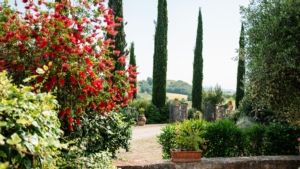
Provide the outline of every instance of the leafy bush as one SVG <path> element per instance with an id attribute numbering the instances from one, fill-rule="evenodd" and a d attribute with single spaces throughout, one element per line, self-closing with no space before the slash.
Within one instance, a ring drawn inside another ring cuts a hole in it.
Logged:
<path id="1" fill-rule="evenodd" d="M 132 135 L 131 125 L 133 124 L 133 121 L 125 122 L 124 119 L 125 118 L 122 114 L 118 113 L 111 112 L 105 116 L 99 115 L 92 116 L 90 115 L 81 115 L 81 122 L 84 124 L 74 128 L 75 132 L 71 132 L 69 137 L 68 135 L 68 140 L 73 140 L 71 141 L 76 142 L 76 146 L 84 148 L 86 153 L 96 153 L 102 151 L 107 151 L 111 153 L 114 158 L 119 148 L 123 148 L 129 151 L 129 141 Z M 77 139 L 79 134 L 83 138 Z"/>
<path id="2" fill-rule="evenodd" d="M 133 101 L 129 103 L 129 106 L 136 109 L 137 110 L 141 109 L 139 108 L 144 108 L 146 111 L 147 109 L 151 103 L 147 100 L 143 99 L 137 99 L 133 100 Z"/>
<path id="3" fill-rule="evenodd" d="M 150 104 L 146 110 L 145 113 L 146 119 L 147 117 L 147 122 L 148 124 L 152 124 L 159 123 L 161 115 L 160 117 L 160 114 L 159 110 L 154 104 Z"/>
<path id="4" fill-rule="evenodd" d="M 113 162 L 111 160 L 111 154 L 106 152 L 90 153 L 85 152 L 80 150 L 81 149 L 75 146 L 72 146 L 70 150 L 61 154 L 58 164 L 59 168 L 76 169 L 88 168 L 99 169 L 118 169 L 110 164 Z"/>
<path id="5" fill-rule="evenodd" d="M 174 136 L 175 138 L 175 124 L 169 124 L 167 125 L 161 129 L 161 134 L 157 136 L 158 140 L 158 143 L 162 145 L 163 159 L 167 159 L 171 157 L 170 154 L 170 149 L 174 147 L 175 147 Z"/>
<path id="6" fill-rule="evenodd" d="M 169 121 L 170 110 L 170 106 L 171 102 L 169 101 L 168 101 L 163 108 L 159 109 L 160 117 L 159 121 L 157 122 L 160 123 L 168 123 Z"/>
<path id="7" fill-rule="evenodd" d="M 244 142 L 245 150 L 245 155 L 250 156 L 256 156 L 268 154 L 266 151 L 266 137 L 265 133 L 267 128 L 267 126 L 260 124 L 255 124 L 251 127 L 246 129 L 245 132 L 245 144 Z"/>
<path id="8" fill-rule="evenodd" d="M 193 119 L 194 117 L 194 115 L 197 110 L 195 108 L 191 108 L 189 109 L 188 110 L 188 117 L 189 119 Z"/>
<path id="9" fill-rule="evenodd" d="M 223 102 L 224 101 L 223 92 L 221 88 L 222 87 L 217 84 L 214 88 L 213 90 L 212 86 L 208 91 L 203 90 L 203 97 L 204 102 L 208 102 L 212 105 L 215 105 Z"/>
<path id="10" fill-rule="evenodd" d="M 47 93 L 41 93 L 35 94 L 31 92 L 32 88 L 23 86 L 19 88 L 11 83 L 9 79 L 6 77 L 5 72 L 0 72 L 0 96 L 1 100 L 0 105 L 0 165 L 3 166 L 13 168 L 55 168 L 56 160 L 56 156 L 60 153 L 58 149 L 62 148 L 59 139 L 62 133 L 60 129 L 60 123 L 57 114 L 54 110 L 57 106 L 57 102 L 51 94 Z"/>
<path id="11" fill-rule="evenodd" d="M 298 153 L 298 149 L 296 149 L 297 145 L 297 138 L 299 137 L 300 129 L 296 129 L 285 124 L 274 123 L 269 125 L 266 129 L 266 134 L 265 132 L 266 140 L 266 154 L 269 155 L 297 155 Z"/>
<path id="12" fill-rule="evenodd" d="M 227 120 L 219 120 L 209 124 L 206 128 L 206 131 L 203 135 L 204 138 L 209 141 L 207 144 L 207 149 L 202 153 L 206 157 L 232 157 L 239 156 L 243 155 L 243 145 L 244 139 L 242 130 L 237 127 L 234 122 L 230 121 L 226 119 Z"/>

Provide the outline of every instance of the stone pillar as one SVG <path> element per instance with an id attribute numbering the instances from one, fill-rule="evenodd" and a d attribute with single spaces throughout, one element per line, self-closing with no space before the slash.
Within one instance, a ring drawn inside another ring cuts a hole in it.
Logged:
<path id="1" fill-rule="evenodd" d="M 215 119 L 214 117 L 215 120 L 222 119 L 223 119 L 224 109 L 225 111 L 224 106 L 225 105 L 217 104 L 216 107 Z"/>
<path id="2" fill-rule="evenodd" d="M 188 103 L 179 103 L 178 105 L 172 104 L 170 108 L 170 114 L 169 118 L 170 116 L 169 122 L 172 123 L 176 121 L 180 121 L 181 122 L 188 118 Z"/>

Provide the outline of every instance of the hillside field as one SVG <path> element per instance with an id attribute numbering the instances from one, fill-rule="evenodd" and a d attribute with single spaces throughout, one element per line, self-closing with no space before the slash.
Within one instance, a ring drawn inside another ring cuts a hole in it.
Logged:
<path id="1" fill-rule="evenodd" d="M 180 101 L 183 97 L 186 101 L 188 96 L 183 94 L 171 93 L 167 93 L 167 96 L 169 100 L 175 100 L 173 99 L 178 98 Z"/>
<path id="2" fill-rule="evenodd" d="M 167 98 L 170 100 L 172 100 L 176 98 L 179 98 L 180 101 L 183 97 L 186 101 L 188 96 L 183 94 L 170 93 L 166 93 Z M 143 93 L 138 92 L 138 96 L 140 96 L 140 98 L 147 100 L 151 100 L 152 96 L 149 94 L 145 92 Z"/>

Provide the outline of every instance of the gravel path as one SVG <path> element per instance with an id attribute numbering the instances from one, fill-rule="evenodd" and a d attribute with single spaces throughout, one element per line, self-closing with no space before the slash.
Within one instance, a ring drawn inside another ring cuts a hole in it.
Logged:
<path id="1" fill-rule="evenodd" d="M 119 166 L 126 164 L 126 165 L 143 164 L 147 164 L 162 160 L 162 150 L 161 145 L 156 141 L 158 140 L 156 136 L 156 135 L 160 134 L 161 130 L 161 127 L 166 126 L 163 124 L 151 124 L 153 125 L 137 126 L 133 126 L 132 129 L 133 132 L 132 139 L 130 142 L 130 152 L 126 152 L 126 151 L 122 149 L 117 155 L 118 159 L 113 162 L 114 165 Z"/>
<path id="2" fill-rule="evenodd" d="M 166 125 L 162 124 L 149 124 L 151 125 L 139 126 L 133 126 L 132 129 L 133 133 L 132 137 L 132 141 L 137 141 L 135 140 L 143 139 L 155 136 L 159 134 L 160 134 L 161 130 L 161 127 Z"/>

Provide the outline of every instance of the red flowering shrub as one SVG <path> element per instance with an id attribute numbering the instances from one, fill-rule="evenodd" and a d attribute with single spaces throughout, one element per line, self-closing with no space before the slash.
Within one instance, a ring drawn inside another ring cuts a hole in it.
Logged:
<path id="1" fill-rule="evenodd" d="M 14 11 L 1 7 L 0 10 L 7 17 L 7 22 L 2 22 L 1 25 L 3 33 L 0 37 L 0 70 L 7 70 L 16 84 L 20 84 L 33 85 L 35 93 L 46 92 L 53 92 L 61 106 L 59 110 L 59 116 L 69 129 L 73 130 L 75 125 L 81 125 L 80 116 L 83 113 L 97 113 L 105 115 L 105 112 L 109 112 L 127 104 L 129 99 L 132 99 L 133 93 L 136 89 L 128 82 L 136 80 L 136 74 L 135 67 L 130 65 L 125 71 L 121 70 L 112 73 L 115 63 L 108 55 L 113 52 L 117 57 L 120 51 L 109 51 L 109 48 L 113 48 L 112 44 L 113 40 L 104 38 L 106 34 L 116 35 L 118 33 L 113 29 L 120 24 L 114 21 L 111 9 L 106 8 L 101 0 L 82 0 L 73 4 L 68 0 L 63 0 L 62 3 L 39 0 L 37 5 L 32 1 L 23 1 L 25 4 L 25 12 Z M 119 62 L 125 64 L 125 56 L 120 56 Z M 30 81 L 22 81 L 27 77 L 31 77 Z"/>

